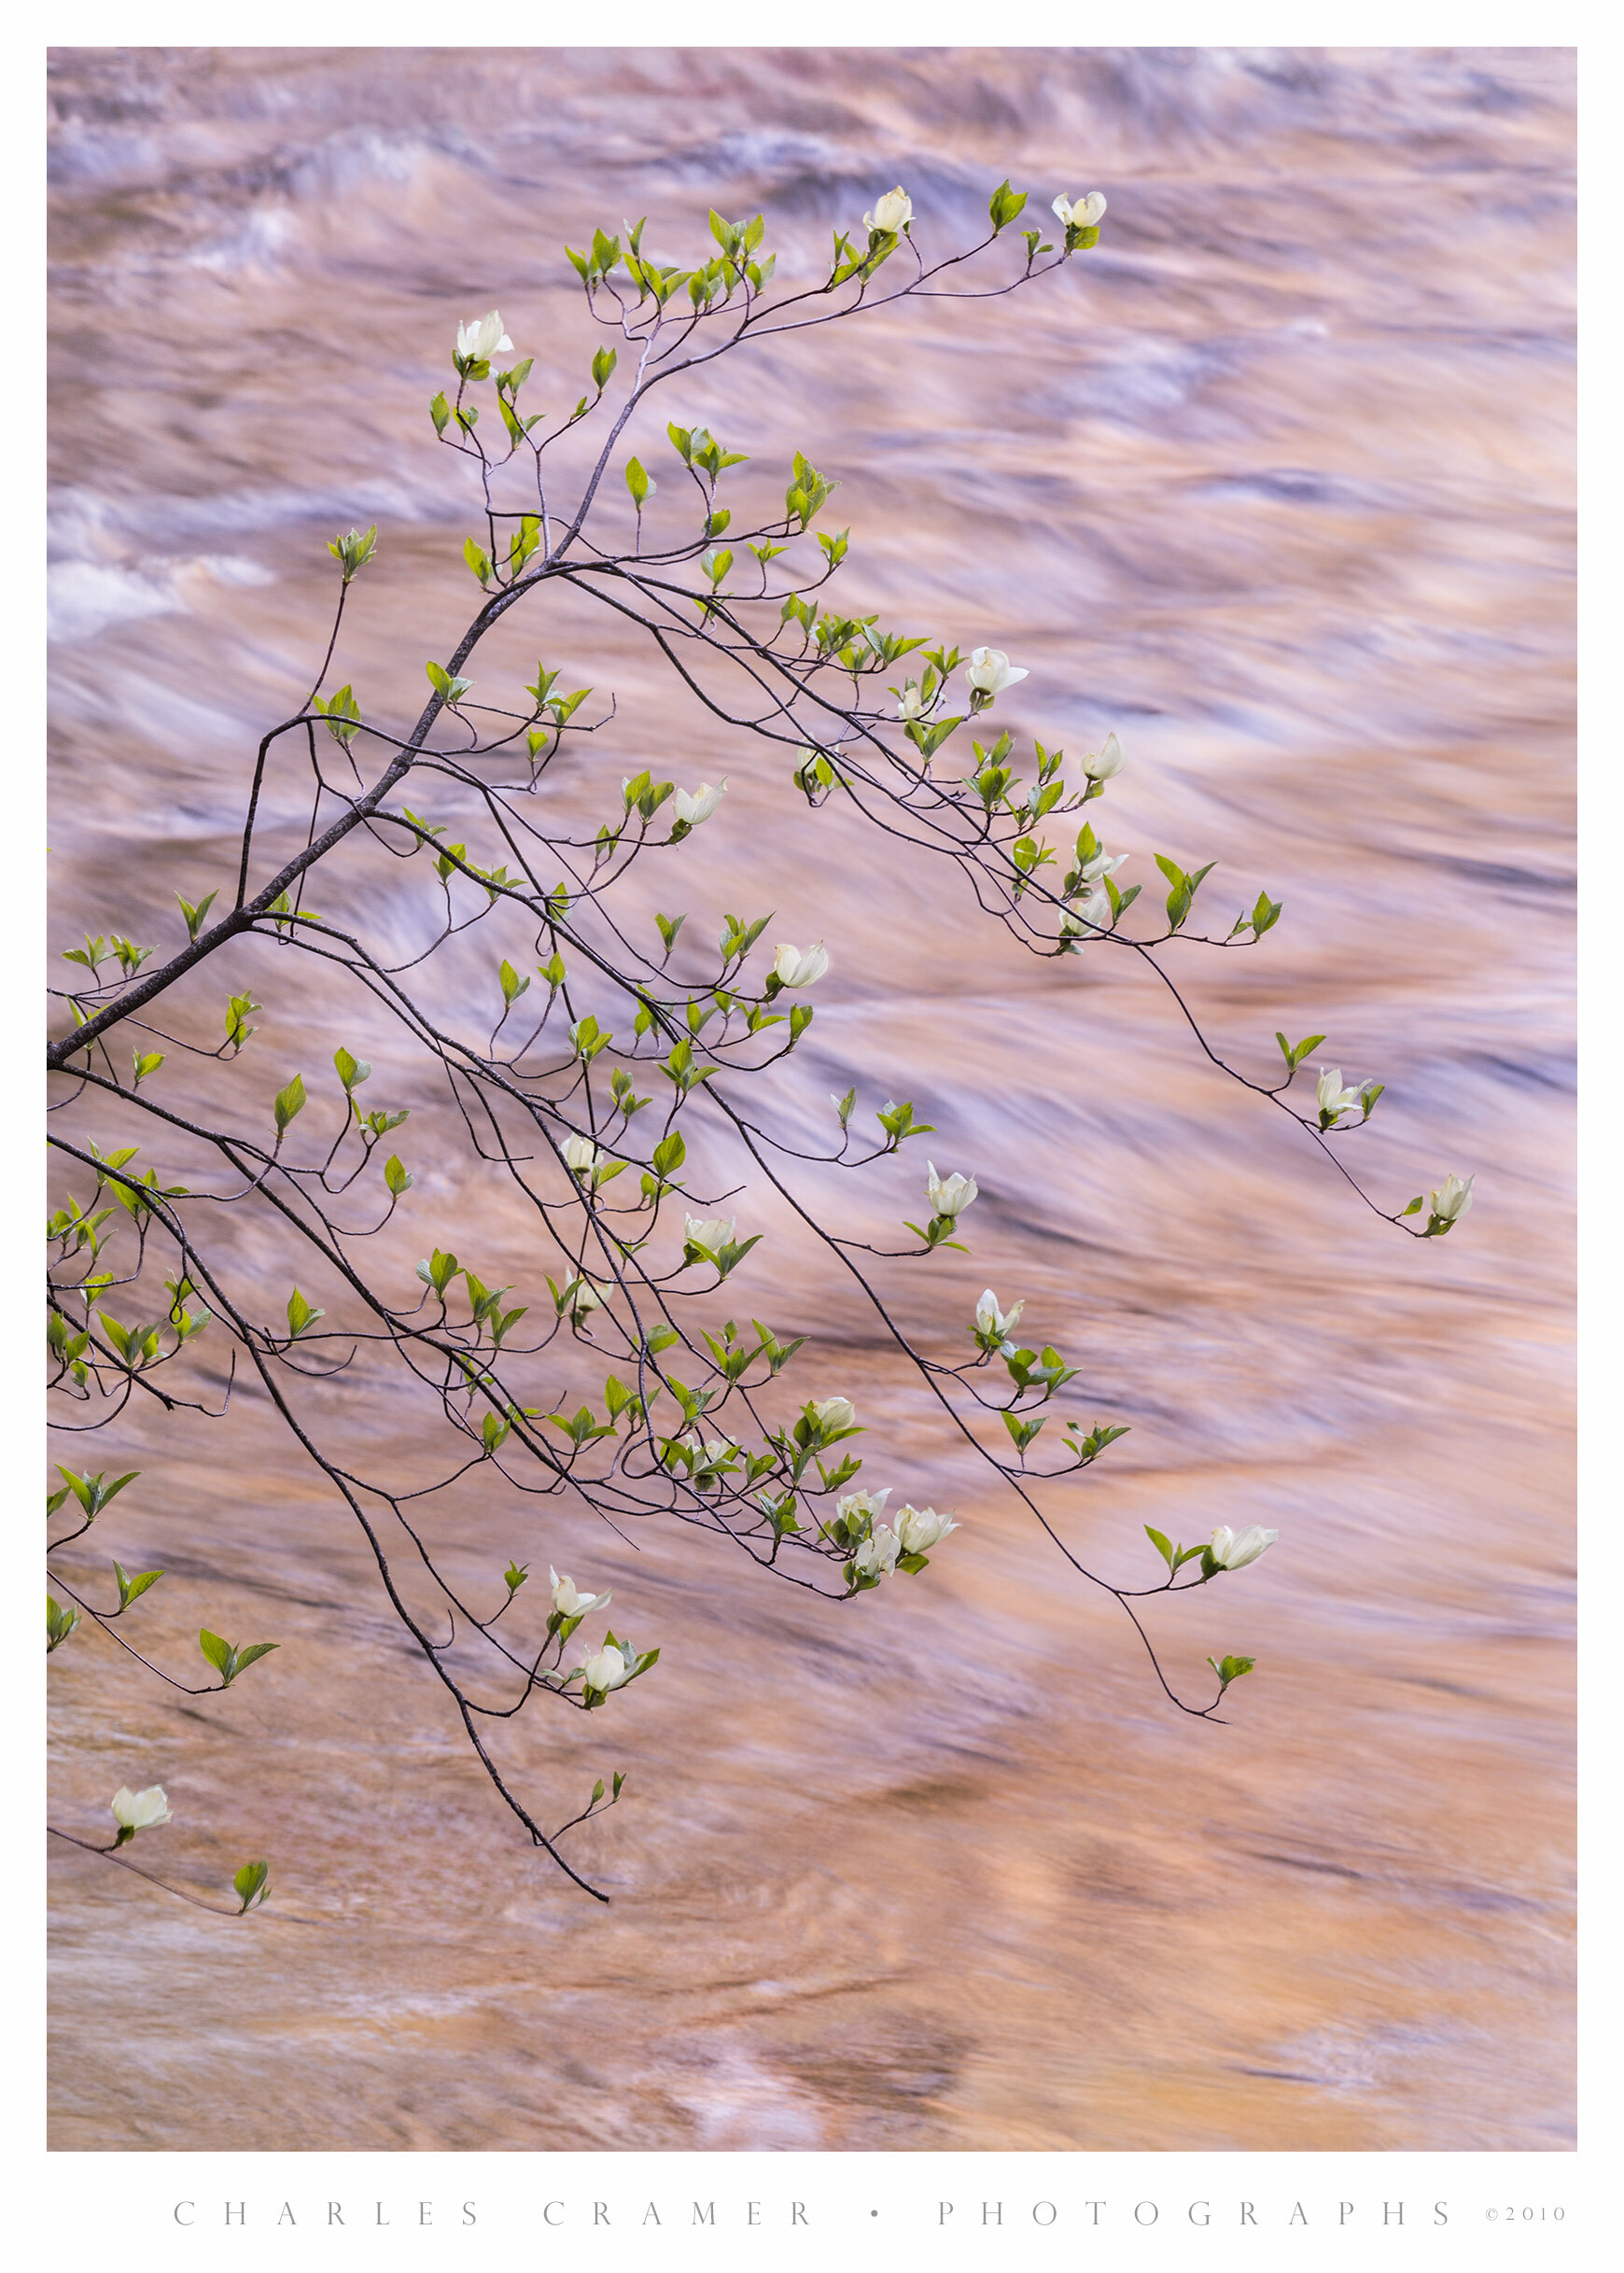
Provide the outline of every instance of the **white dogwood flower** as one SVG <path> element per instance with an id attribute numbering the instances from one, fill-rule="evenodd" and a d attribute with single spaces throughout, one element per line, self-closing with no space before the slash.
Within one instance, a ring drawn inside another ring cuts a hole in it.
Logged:
<path id="1" fill-rule="evenodd" d="M 715 812 L 726 791 L 728 785 L 726 778 L 717 786 L 703 784 L 692 793 L 680 789 L 675 790 L 671 802 L 674 819 L 691 829 L 696 828 Z"/>
<path id="2" fill-rule="evenodd" d="M 1472 1204 L 1472 1190 L 1475 1175 L 1463 1179 L 1451 1172 L 1441 1186 L 1433 1190 L 1430 1196 L 1432 1214 L 1446 1223 L 1452 1224 L 1468 1212 Z"/>
<path id="3" fill-rule="evenodd" d="M 856 1575 L 876 1578 L 894 1571 L 900 1549 L 896 1533 L 881 1523 L 860 1545 L 851 1560 Z"/>
<path id="4" fill-rule="evenodd" d="M 973 651 L 966 676 L 977 707 L 988 704 L 1000 694 L 1029 674 L 1026 668 L 1012 666 L 1005 652 L 987 647 L 978 647 Z"/>
<path id="5" fill-rule="evenodd" d="M 458 326 L 456 353 L 467 361 L 488 361 L 494 354 L 510 351 L 513 344 L 504 329 L 498 313 L 494 310 L 482 317 L 475 317 Z"/>
<path id="6" fill-rule="evenodd" d="M 583 1688 L 586 1692 L 604 1695 L 622 1685 L 630 1677 L 631 1666 L 619 1648 L 607 1644 L 585 1660 L 582 1666 Z"/>
<path id="7" fill-rule="evenodd" d="M 959 1527 L 951 1513 L 929 1508 L 917 1508 L 905 1504 L 897 1517 L 896 1531 L 902 1551 L 906 1554 L 925 1554 L 941 1542 L 953 1530 Z"/>
<path id="8" fill-rule="evenodd" d="M 1105 877 L 1114 874 L 1131 856 L 1127 854 L 1112 855 L 1101 847 L 1090 857 L 1080 863 L 1078 874 L 1081 880 L 1091 885 L 1101 884 Z"/>
<path id="9" fill-rule="evenodd" d="M 932 1162 L 928 1161 L 928 1176 L 926 1195 L 935 1215 L 955 1218 L 977 1198 L 978 1187 L 973 1177 L 956 1172 L 944 1179 L 939 1176 Z"/>
<path id="10" fill-rule="evenodd" d="M 553 1609 L 565 1619 L 583 1617 L 593 1610 L 606 1606 L 611 1598 L 610 1593 L 581 1594 L 569 1576 L 562 1576 L 550 1566 L 549 1574 Z"/>
<path id="11" fill-rule="evenodd" d="M 685 1214 L 685 1236 L 687 1242 L 713 1256 L 733 1241 L 736 1219 L 698 1219 Z"/>
<path id="12" fill-rule="evenodd" d="M 835 1509 L 836 1519 L 855 1528 L 864 1518 L 876 1522 L 883 1515 L 892 1489 L 889 1487 L 878 1492 L 858 1491 L 837 1496 Z"/>
<path id="13" fill-rule="evenodd" d="M 1082 771 L 1090 780 L 1103 780 L 1113 778 L 1124 768 L 1126 759 L 1117 736 L 1113 730 L 1108 736 L 1100 751 L 1085 755 L 1082 763 Z"/>
<path id="14" fill-rule="evenodd" d="M 803 952 L 791 944 L 780 944 L 776 949 L 774 974 L 781 987 L 789 989 L 811 987 L 828 970 L 830 959 L 823 944 L 819 942 Z"/>
<path id="15" fill-rule="evenodd" d="M 1015 1301 L 1007 1313 L 1001 1311 L 994 1291 L 989 1288 L 984 1292 L 977 1304 L 975 1317 L 977 1330 L 984 1335 L 1001 1340 L 1015 1328 L 1024 1312 L 1024 1298 Z"/>
<path id="16" fill-rule="evenodd" d="M 1340 1068 L 1321 1069 L 1317 1084 L 1316 1101 L 1323 1125 L 1334 1124 L 1342 1113 L 1351 1110 L 1362 1103 L 1361 1092 L 1355 1087 L 1343 1085 Z"/>
<path id="17" fill-rule="evenodd" d="M 1097 226 L 1108 207 L 1104 194 L 1096 191 L 1071 201 L 1062 193 L 1053 201 L 1052 209 L 1065 227 L 1076 229 Z"/>
<path id="18" fill-rule="evenodd" d="M 833 1433 L 852 1428 L 856 1425 L 856 1415 L 854 1404 L 843 1396 L 812 1402 L 810 1410 L 823 1434 L 827 1436 Z"/>
<path id="19" fill-rule="evenodd" d="M 133 1793 L 128 1787 L 120 1787 L 109 1804 L 123 1835 L 133 1835 L 141 1829 L 155 1827 L 172 1819 L 165 1791 L 161 1786 L 153 1786 Z"/>
<path id="20" fill-rule="evenodd" d="M 1213 1560 L 1221 1568 L 1236 1570 L 1257 1559 L 1279 1537 L 1278 1530 L 1256 1525 L 1248 1526 L 1238 1533 L 1222 1524 L 1211 1533 L 1211 1550 Z"/>
<path id="21" fill-rule="evenodd" d="M 912 200 L 900 186 L 877 198 L 872 214 L 864 213 L 863 226 L 872 232 L 876 230 L 899 235 L 909 227 L 913 214 Z"/>

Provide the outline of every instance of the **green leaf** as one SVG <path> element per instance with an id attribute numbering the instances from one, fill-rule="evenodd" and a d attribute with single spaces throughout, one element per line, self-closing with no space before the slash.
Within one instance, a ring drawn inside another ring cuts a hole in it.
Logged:
<path id="1" fill-rule="evenodd" d="M 199 1636 L 200 1648 L 206 1660 L 228 1680 L 234 1670 L 235 1654 L 231 1646 L 221 1637 L 206 1629 L 201 1629 Z"/>
<path id="2" fill-rule="evenodd" d="M 493 569 L 493 564 L 487 552 L 470 537 L 465 541 L 464 555 L 466 563 L 483 587 L 488 587 Z"/>
<path id="3" fill-rule="evenodd" d="M 71 1635 L 81 1621 L 80 1614 L 77 1609 L 59 1605 L 48 1591 L 48 1641 L 47 1649 L 49 1655 Z"/>
<path id="4" fill-rule="evenodd" d="M 104 1483 L 105 1471 L 92 1477 L 78 1474 L 59 1464 L 57 1472 L 63 1477 L 89 1520 L 93 1521 L 127 1485 L 136 1480 L 141 1471 L 131 1471 L 119 1478 L 109 1486 Z"/>
<path id="5" fill-rule="evenodd" d="M 368 1079 L 372 1070 L 370 1062 L 357 1059 L 345 1048 L 342 1046 L 335 1052 L 333 1062 L 346 1095 Z"/>
<path id="6" fill-rule="evenodd" d="M 519 1566 L 514 1560 L 511 1559 L 510 1564 L 503 1577 L 511 1597 L 525 1582 L 528 1575 L 528 1565 Z"/>
<path id="7" fill-rule="evenodd" d="M 450 407 L 445 394 L 441 390 L 431 400 L 430 414 L 437 434 L 443 435 L 451 416 Z"/>
<path id="8" fill-rule="evenodd" d="M 277 1649 L 280 1645 L 273 1643 L 259 1643 L 247 1646 L 237 1653 L 235 1672 L 239 1673 L 254 1663 Z"/>
<path id="9" fill-rule="evenodd" d="M 195 941 L 203 920 L 217 895 L 217 891 L 212 891 L 194 905 L 177 892 L 176 897 L 187 923 L 189 939 Z"/>
<path id="10" fill-rule="evenodd" d="M 625 482 L 636 509 L 640 512 L 651 488 L 650 478 L 637 457 L 634 456 L 627 463 L 624 475 Z"/>
<path id="11" fill-rule="evenodd" d="M 398 1156 L 392 1155 L 386 1162 L 384 1172 L 386 1187 L 392 1196 L 399 1198 L 413 1186 L 413 1179 L 412 1173 L 406 1170 Z"/>
<path id="12" fill-rule="evenodd" d="M 1167 1563 L 1170 1572 L 1175 1566 L 1175 1553 L 1171 1543 L 1162 1532 L 1147 1524 L 1144 1528 L 1147 1536 Z"/>
<path id="13" fill-rule="evenodd" d="M 230 997 L 225 1021 L 227 1040 L 234 1054 L 239 1053 L 257 1029 L 246 1024 L 246 1018 L 253 1010 L 261 1007 L 252 1000 L 250 993 L 245 993 Z"/>
<path id="14" fill-rule="evenodd" d="M 329 553 L 340 561 L 343 573 L 343 580 L 345 586 L 374 554 L 377 531 L 375 524 L 364 534 L 355 528 L 329 542 Z"/>
<path id="15" fill-rule="evenodd" d="M 281 1091 L 277 1093 L 273 1101 L 274 1119 L 279 1139 L 304 1106 L 306 1100 L 301 1075 L 296 1073 Z"/>
<path id="16" fill-rule="evenodd" d="M 161 1568 L 139 1574 L 133 1578 L 128 1577 L 119 1564 L 115 1560 L 113 1566 L 119 1595 L 120 1610 L 126 1607 L 157 1582 L 164 1574 Z"/>
<path id="17" fill-rule="evenodd" d="M 505 1004 L 510 1005 L 527 989 L 531 982 L 527 975 L 521 975 L 505 958 L 499 967 L 498 977 Z"/>
<path id="18" fill-rule="evenodd" d="M 287 1301 L 287 1312 L 290 1332 L 296 1338 L 311 1325 L 325 1315 L 324 1310 L 314 1308 L 296 1286 Z"/>
<path id="19" fill-rule="evenodd" d="M 1020 214 L 1027 203 L 1027 193 L 1014 193 L 1007 178 L 993 193 L 989 203 L 989 215 L 995 232 L 1000 232 Z"/>
<path id="20" fill-rule="evenodd" d="M 455 706 L 472 682 L 461 677 L 454 677 L 437 663 L 429 662 L 424 666 L 434 691 L 449 705 Z"/>
<path id="21" fill-rule="evenodd" d="M 430 1257 L 419 1262 L 416 1268 L 416 1275 L 431 1287 L 442 1299 L 447 1287 L 459 1270 L 455 1253 L 443 1252 L 436 1248 Z"/>
<path id="22" fill-rule="evenodd" d="M 1289 1070 L 1294 1072 L 1298 1064 L 1325 1040 L 1325 1034 L 1316 1033 L 1306 1037 L 1294 1045 L 1288 1045 L 1283 1033 L 1277 1031 L 1276 1040 L 1285 1059 Z"/>
<path id="23" fill-rule="evenodd" d="M 616 349 L 602 346 L 594 356 L 591 367 L 593 381 L 600 395 L 615 369 L 618 358 Z"/>

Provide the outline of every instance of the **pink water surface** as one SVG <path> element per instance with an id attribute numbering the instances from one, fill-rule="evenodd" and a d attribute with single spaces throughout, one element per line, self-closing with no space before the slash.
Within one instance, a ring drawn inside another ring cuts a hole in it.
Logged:
<path id="1" fill-rule="evenodd" d="M 1280 1118 L 1202 1060 L 1148 979 L 1089 958 L 1043 965 L 671 692 L 632 637 L 562 608 L 545 627 L 572 681 L 618 693 L 617 723 L 559 793 L 589 802 L 638 766 L 732 780 L 680 889 L 704 930 L 740 905 L 824 938 L 815 1047 L 776 1093 L 782 1127 L 827 1118 L 826 1094 L 904 1095 L 937 1127 L 938 1164 L 973 1169 L 970 1255 L 897 1281 L 912 1335 L 954 1356 L 988 1280 L 1080 1367 L 1084 1422 L 1133 1430 L 1062 1506 L 1070 1535 L 1104 1566 L 1151 1576 L 1141 1524 L 1200 1536 L 1218 1521 L 1278 1526 L 1279 1547 L 1158 1628 L 1171 1665 L 1197 1671 L 1209 1649 L 1244 1647 L 1260 1670 L 1236 1691 L 1230 1726 L 1177 1718 L 1122 1621 L 927 1425 L 918 1396 L 831 1274 L 788 1243 L 760 1250 L 745 1292 L 815 1341 L 817 1379 L 855 1397 L 912 1495 L 958 1505 L 963 1528 L 917 1578 L 837 1610 L 770 1586 L 716 1542 L 650 1529 L 626 1543 L 576 1516 L 481 1518 L 498 1562 L 509 1552 L 612 1586 L 658 1671 L 609 1713 L 539 1719 L 512 1754 L 531 1787 L 573 1800 L 608 1765 L 632 1775 L 626 1802 L 581 1851 L 614 1896 L 585 1902 L 515 1838 L 315 1470 L 245 1397 L 223 1424 L 121 1423 L 107 1461 L 144 1475 L 71 1568 L 164 1567 L 144 1641 L 171 1663 L 200 1624 L 275 1636 L 282 1649 L 201 1711 L 83 1632 L 51 1660 L 54 1821 L 97 1830 L 118 1784 L 163 1781 L 175 1822 L 142 1837 L 148 1866 L 217 1888 L 249 1855 L 271 1859 L 272 1907 L 238 1927 L 58 1848 L 51 2140 L 60 2147 L 1561 2147 L 1571 2142 L 1572 59 L 1560 52 L 63 51 L 54 59 L 53 948 L 89 929 L 178 943 L 173 896 L 224 880 L 256 741 L 308 685 L 331 599 L 325 539 L 376 520 L 381 544 L 345 624 L 345 676 L 384 709 L 412 705 L 469 616 L 468 499 L 433 446 L 427 401 L 459 317 L 498 304 L 540 400 L 578 393 L 589 347 L 560 245 L 650 214 L 665 257 L 697 246 L 709 206 L 762 212 L 792 276 L 896 181 L 938 243 L 965 236 L 1008 174 L 1041 206 L 1103 189 L 1110 218 L 1099 250 L 1014 302 L 907 308 L 691 381 L 663 413 L 780 466 L 797 445 L 840 482 L 851 601 L 966 646 L 1006 647 L 1030 675 L 999 716 L 1076 751 L 1115 728 L 1130 754 L 1103 808 L 1133 877 L 1213 858 L 1226 919 L 1261 884 L 1286 916 L 1255 955 L 1190 954 L 1178 975 L 1216 1045 L 1262 1075 L 1276 1029 L 1322 1030 L 1346 1070 L 1389 1085 L 1361 1159 L 1386 1200 L 1475 1171 L 1477 1204 L 1447 1241 L 1403 1241 L 1368 1214 Z M 411 1092 L 418 1247 L 474 1223 L 483 1251 L 525 1270 L 525 1223 L 499 1189 L 459 1163 L 450 1120 L 375 1033 L 378 1084 Z M 273 954 L 255 1051 L 317 1072 L 331 1005 Z M 920 1205 L 921 1163 L 880 1170 L 861 1205 L 893 1223 Z M 404 1411 L 385 1398 L 353 1418 L 386 1459 Z M 292 776 L 273 785 L 274 842 L 303 822 Z M 534 661 L 536 626 L 492 642 L 491 669 Z"/>

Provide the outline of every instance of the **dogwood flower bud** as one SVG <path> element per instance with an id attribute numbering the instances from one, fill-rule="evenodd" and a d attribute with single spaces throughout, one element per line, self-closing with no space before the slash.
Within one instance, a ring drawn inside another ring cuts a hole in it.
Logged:
<path id="1" fill-rule="evenodd" d="M 1124 768 L 1126 759 L 1117 736 L 1113 731 L 1108 735 L 1100 752 L 1085 755 L 1082 763 L 1082 771 L 1091 780 L 1100 781 L 1113 778 Z"/>
<path id="2" fill-rule="evenodd" d="M 901 1550 L 906 1554 L 925 1554 L 940 1543 L 952 1531 L 959 1526 L 951 1513 L 929 1508 L 920 1509 L 905 1504 L 900 1512 L 896 1526 Z"/>
<path id="3" fill-rule="evenodd" d="M 728 786 L 726 778 L 715 787 L 704 783 L 693 793 L 679 789 L 674 792 L 671 804 L 674 820 L 691 830 L 697 827 L 716 811 Z"/>
<path id="4" fill-rule="evenodd" d="M 904 722 L 917 720 L 926 714 L 924 701 L 917 682 L 910 679 L 898 697 L 897 719 Z"/>
<path id="5" fill-rule="evenodd" d="M 856 1425 L 855 1407 L 848 1398 L 836 1396 L 811 1403 L 810 1410 L 826 1437 L 836 1432 L 852 1428 Z"/>
<path id="6" fill-rule="evenodd" d="M 456 353 L 467 361 L 488 361 L 493 355 L 511 350 L 513 344 L 505 331 L 498 313 L 494 310 L 482 317 L 470 318 L 467 324 L 458 324 Z"/>
<path id="7" fill-rule="evenodd" d="M 986 708 L 1000 694 L 1029 674 L 1025 667 L 1011 666 L 1007 652 L 987 647 L 978 647 L 973 651 L 966 675 L 972 693 L 973 709 Z"/>
<path id="8" fill-rule="evenodd" d="M 1322 1127 L 1332 1126 L 1342 1114 L 1362 1104 L 1361 1094 L 1356 1087 L 1344 1086 L 1339 1067 L 1321 1070 L 1317 1083 L 1316 1099 Z"/>
<path id="9" fill-rule="evenodd" d="M 585 1660 L 582 1666 L 583 1689 L 586 1692 L 605 1695 L 624 1683 L 629 1677 L 631 1669 L 622 1650 L 607 1643 L 602 1649 Z"/>
<path id="10" fill-rule="evenodd" d="M 119 1828 L 118 1844 L 121 1845 L 142 1829 L 155 1827 L 172 1820 L 165 1791 L 161 1786 L 153 1786 L 133 1793 L 128 1787 L 120 1787 L 109 1804 Z"/>
<path id="11" fill-rule="evenodd" d="M 591 1139 L 581 1134 L 572 1134 L 566 1141 L 563 1147 L 563 1155 L 566 1164 L 578 1176 L 588 1175 L 596 1168 L 602 1158 L 598 1148 Z"/>
<path id="12" fill-rule="evenodd" d="M 1251 1525 L 1238 1533 L 1222 1524 L 1211 1533 L 1210 1552 L 1219 1568 L 1236 1570 L 1257 1559 L 1279 1537 L 1278 1529 Z"/>
<path id="13" fill-rule="evenodd" d="M 955 1218 L 977 1198 L 978 1188 L 974 1178 L 956 1172 L 944 1179 L 940 1178 L 931 1162 L 928 1161 L 928 1176 L 926 1195 L 935 1215 Z"/>
<path id="14" fill-rule="evenodd" d="M 1446 1224 L 1452 1224 L 1468 1212 L 1472 1204 L 1475 1175 L 1463 1179 L 1451 1172 L 1441 1186 L 1432 1191 L 1430 1198 L 1432 1216 Z"/>
<path id="15" fill-rule="evenodd" d="M 984 1292 L 977 1304 L 975 1315 L 976 1328 L 982 1335 L 1001 1340 L 1017 1324 L 1024 1311 L 1024 1298 L 1016 1300 L 1007 1313 L 1001 1311 L 994 1292 L 989 1288 Z"/>
<path id="16" fill-rule="evenodd" d="M 733 1242 L 736 1218 L 721 1219 L 697 1219 L 685 1214 L 685 1236 L 687 1242 L 713 1256 Z"/>
<path id="17" fill-rule="evenodd" d="M 561 1576 L 550 1566 L 549 1574 L 553 1609 L 565 1619 L 583 1617 L 593 1610 L 606 1606 L 612 1597 L 608 1590 L 600 1594 L 581 1594 L 570 1576 Z"/>
<path id="18" fill-rule="evenodd" d="M 820 942 L 803 952 L 791 945 L 783 943 L 777 947 L 773 974 L 782 988 L 798 989 L 811 986 L 828 970 L 830 958 Z"/>
<path id="19" fill-rule="evenodd" d="M 872 215 L 866 212 L 862 217 L 865 229 L 899 235 L 909 228 L 913 212 L 912 200 L 900 186 L 877 199 Z"/>
<path id="20" fill-rule="evenodd" d="M 1107 200 L 1101 192 L 1092 192 L 1072 202 L 1062 193 L 1053 201 L 1052 209 L 1065 227 L 1075 229 L 1097 226 L 1107 208 Z"/>

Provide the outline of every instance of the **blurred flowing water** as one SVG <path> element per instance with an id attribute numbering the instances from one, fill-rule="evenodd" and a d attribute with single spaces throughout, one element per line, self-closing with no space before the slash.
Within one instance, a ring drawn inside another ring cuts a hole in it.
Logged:
<path id="1" fill-rule="evenodd" d="M 1022 737 L 1093 749 L 1111 727 L 1131 757 L 1100 833 L 1152 883 L 1151 853 L 1217 859 L 1207 891 L 1225 924 L 1261 884 L 1286 916 L 1257 953 L 1187 953 L 1175 971 L 1216 1045 L 1261 1073 L 1280 1026 L 1389 1086 L 1359 1164 L 1391 1201 L 1455 1169 L 1478 1172 L 1477 1205 L 1447 1241 L 1389 1232 L 1292 1131 L 1209 1068 L 1152 982 L 1101 956 L 1040 966 L 977 918 L 967 897 L 835 814 L 805 812 L 783 775 L 673 695 L 644 652 L 579 610 L 503 633 L 483 667 L 530 664 L 621 703 L 560 795 L 601 811 L 643 763 L 733 785 L 724 809 L 647 888 L 703 931 L 726 905 L 779 914 L 772 937 L 826 937 L 814 1051 L 776 1095 L 785 1132 L 827 1127 L 826 1091 L 914 1097 L 941 1166 L 973 1169 L 971 1254 L 897 1284 L 908 1328 L 945 1354 L 988 1280 L 1082 1368 L 1080 1417 L 1127 1423 L 1057 1521 L 1096 1562 L 1151 1575 L 1141 1525 L 1279 1524 L 1277 1550 L 1156 1624 L 1171 1669 L 1192 1683 L 1209 1649 L 1255 1651 L 1230 1727 L 1188 1723 L 1160 1700 L 1130 1633 L 1059 1561 L 1020 1509 L 955 1462 L 866 1323 L 787 1239 L 758 1251 L 740 1285 L 808 1329 L 807 1386 L 859 1398 L 873 1474 L 959 1506 L 962 1529 L 918 1578 L 839 1610 L 757 1579 L 718 1542 L 486 1507 L 481 1569 L 512 1553 L 610 1583 L 658 1672 L 603 1714 L 530 1727 L 510 1757 L 557 1819 L 610 1765 L 630 1771 L 626 1803 L 579 1850 L 614 1893 L 607 1913 L 521 1847 L 398 1635 L 348 1519 L 259 1405 L 105 1442 L 107 1464 L 142 1468 L 77 1572 L 170 1574 L 143 1608 L 152 1653 L 173 1664 L 203 1621 L 282 1649 L 205 1711 L 135 1686 L 112 1646 L 81 1633 L 52 1662 L 55 1820 L 82 1832 L 119 1782 L 166 1784 L 176 1818 L 139 1858 L 202 1888 L 253 1854 L 272 1860 L 271 1910 L 240 1929 L 60 1848 L 53 1857 L 53 2143 L 63 2147 L 1561 2147 L 1572 2137 L 1572 60 L 1563 52 L 60 51 L 54 64 L 53 950 L 87 930 L 177 938 L 173 894 L 224 884 L 257 737 L 296 703 L 325 638 L 336 527 L 378 520 L 380 550 L 354 595 L 338 674 L 375 714 L 412 714 L 470 610 L 460 549 L 473 512 L 424 405 L 445 378 L 454 321 L 494 304 L 536 362 L 536 402 L 574 400 L 590 348 L 560 246 L 648 212 L 648 245 L 673 260 L 703 240 L 707 209 L 765 212 L 783 275 L 810 274 L 833 227 L 895 181 L 931 246 L 965 238 L 1006 173 L 1037 204 L 1100 187 L 1111 200 L 1099 250 L 1015 300 L 916 306 L 738 360 L 673 389 L 641 443 L 657 470 L 667 414 L 720 431 L 766 478 L 799 446 L 842 484 L 850 603 L 1030 669 L 999 716 Z M 299 1064 L 317 1096 L 336 1038 L 394 1075 L 390 1038 L 265 954 L 261 1031 L 237 1072 L 247 1105 Z M 459 1166 L 444 1101 L 412 1090 L 413 1244 L 498 1249 L 522 1278 L 525 1224 Z M 876 1170 L 855 1204 L 878 1226 L 916 1213 L 923 1163 Z M 348 1416 L 394 1458 L 402 1416 L 387 1403 Z M 283 843 L 303 826 L 291 771 L 273 800 Z"/>

